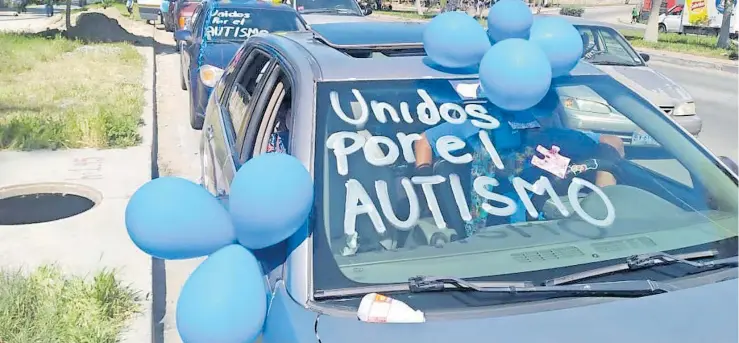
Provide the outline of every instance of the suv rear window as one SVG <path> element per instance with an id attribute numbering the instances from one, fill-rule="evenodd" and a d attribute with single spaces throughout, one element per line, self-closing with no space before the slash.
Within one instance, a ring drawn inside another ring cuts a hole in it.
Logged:
<path id="1" fill-rule="evenodd" d="M 300 29 L 300 22 L 295 12 L 261 9 L 230 8 L 216 7 L 211 10 L 205 24 L 205 41 L 241 41 L 245 40 L 251 36 L 262 32 L 287 31 L 294 31 Z"/>

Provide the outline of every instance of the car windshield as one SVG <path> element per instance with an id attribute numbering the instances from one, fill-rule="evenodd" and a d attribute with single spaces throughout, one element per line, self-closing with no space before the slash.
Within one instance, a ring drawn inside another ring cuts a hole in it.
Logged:
<path id="1" fill-rule="evenodd" d="M 300 25 L 300 21 L 294 12 L 278 10 L 243 8 L 214 7 L 205 19 L 205 27 L 204 36 L 206 41 L 243 41 L 255 34 L 279 31 L 294 31 L 299 29 Z"/>
<path id="2" fill-rule="evenodd" d="M 643 66 L 644 64 L 636 52 L 626 40 L 617 32 L 612 28 L 601 26 L 575 25 L 583 39 L 584 48 L 583 59 L 593 64 L 599 65 Z"/>
<path id="3" fill-rule="evenodd" d="M 729 256 L 736 256 L 736 244 L 725 244 L 737 236 L 737 186 L 731 174 L 717 165 L 714 158 L 651 104 L 606 75 L 588 75 L 559 78 L 541 103 L 527 112 L 506 112 L 481 99 L 477 79 L 447 80 L 443 79 L 319 82 L 317 86 L 315 176 L 317 192 L 313 246 L 313 284 L 316 290 L 406 282 L 413 276 L 428 275 L 505 280 L 544 280 L 580 270 L 593 262 L 622 261 L 626 256 L 662 251 L 682 252 L 717 248 Z M 632 274 L 621 274 L 616 278 L 629 279 Z"/>
<path id="4" fill-rule="evenodd" d="M 295 0 L 295 5 L 298 12 L 307 14 L 314 13 L 346 14 L 351 14 L 360 15 L 361 11 L 356 1 L 354 0 Z"/>

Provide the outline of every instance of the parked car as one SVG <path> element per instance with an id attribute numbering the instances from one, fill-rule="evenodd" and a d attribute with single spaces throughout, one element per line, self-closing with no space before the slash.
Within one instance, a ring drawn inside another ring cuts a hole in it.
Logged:
<path id="1" fill-rule="evenodd" d="M 435 112 L 456 121 L 453 108 L 477 117 L 501 111 L 465 89 L 479 82 L 477 74 L 450 74 L 427 66 L 422 45 L 394 40 L 419 33 L 413 23 L 344 23 L 312 25 L 313 31 L 253 36 L 243 45 L 216 86 L 208 104 L 201 146 L 203 185 L 227 205 L 230 184 L 238 168 L 257 155 L 280 151 L 297 157 L 314 177 L 315 206 L 307 226 L 273 251 L 275 264 L 263 263 L 269 287 L 268 314 L 260 342 L 269 343 L 320 341 L 324 343 L 363 342 L 490 342 L 492 335 L 495 342 L 638 342 L 649 340 L 677 343 L 730 342 L 737 340 L 737 176 L 690 135 L 684 132 L 661 110 L 590 63 L 580 63 L 570 76 L 556 79 L 542 112 L 566 107 L 558 92 L 576 87 L 590 92 L 629 119 L 653 141 L 643 146 L 628 146 L 624 157 L 610 161 L 618 183 L 598 190 L 608 197 L 616 214 L 610 227 L 598 227 L 575 217 L 530 217 L 524 224 L 497 223 L 465 237 L 460 227 L 461 197 L 469 193 L 470 182 L 461 182 L 462 191 L 452 192 L 447 181 L 471 178 L 470 163 L 459 164 L 456 174 L 443 174 L 441 163 L 435 163 L 438 184 L 428 189 L 444 193 L 436 197 L 447 226 L 461 234 L 443 245 L 431 244 L 424 227 L 436 221 L 422 200 L 417 222 L 402 230 L 393 225 L 409 218 L 408 203 L 394 185 L 412 183 L 404 178 L 414 174 L 413 134 L 428 132 Z M 426 322 L 410 324 L 377 324 L 356 320 L 361 298 L 373 292 L 389 296 L 425 313 Z M 580 208 L 603 214 L 609 211 L 592 191 L 579 199 Z M 356 251 L 346 254 L 348 232 L 360 235 Z M 385 225 L 385 233 L 378 232 L 377 225 Z M 567 199 L 567 190 L 556 194 Z"/>
<path id="2" fill-rule="evenodd" d="M 243 42 L 250 37 L 260 33 L 283 31 L 306 30 L 305 23 L 295 10 L 288 6 L 259 1 L 224 3 L 217 1 L 202 1 L 193 14 L 193 21 L 189 29 L 177 31 L 175 35 L 179 41 L 183 42 L 181 55 L 181 85 L 183 90 L 189 90 L 190 110 L 189 120 L 193 129 L 201 129 L 206 105 L 212 88 L 223 73 L 225 67 Z"/>
<path id="3" fill-rule="evenodd" d="M 364 21 L 373 20 L 367 17 L 374 10 L 369 6 L 362 6 L 355 0 L 286 0 L 286 3 L 292 6 L 300 13 L 308 24 L 317 24 L 339 22 L 347 22 Z"/>
<path id="4" fill-rule="evenodd" d="M 178 0 L 175 4 L 173 15 L 175 19 L 176 26 L 176 30 L 184 30 L 189 29 L 191 23 L 193 19 L 192 17 L 195 10 L 201 2 L 198 0 L 196 1 Z M 180 51 L 182 43 L 173 35 L 175 42 L 175 50 Z"/>
<path id="5" fill-rule="evenodd" d="M 648 100 L 661 109 L 679 124 L 692 134 L 698 136 L 702 129 L 702 119 L 697 113 L 694 99 L 684 88 L 663 74 L 651 68 L 645 63 L 649 61 L 649 55 L 645 53 L 638 53 L 618 31 L 606 24 L 579 18 L 566 17 L 577 28 L 583 38 L 585 48 L 583 60 L 589 62 Z M 621 123 L 627 125 L 626 120 Z"/>
<path id="6" fill-rule="evenodd" d="M 150 24 L 154 24 L 156 20 L 161 18 L 161 13 L 160 9 L 162 0 L 137 0 L 139 14 L 140 18 L 144 20 Z"/>
<path id="7" fill-rule="evenodd" d="M 177 28 L 177 21 L 175 17 L 175 14 L 177 10 L 177 4 L 180 0 L 163 0 L 163 3 L 166 2 L 169 4 L 166 11 L 162 13 L 162 23 L 164 27 L 167 32 L 174 32 Z"/>

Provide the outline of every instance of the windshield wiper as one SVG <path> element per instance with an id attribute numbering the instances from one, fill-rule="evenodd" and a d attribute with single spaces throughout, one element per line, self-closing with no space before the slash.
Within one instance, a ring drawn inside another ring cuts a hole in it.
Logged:
<path id="1" fill-rule="evenodd" d="M 594 65 L 616 66 L 639 66 L 636 64 L 628 64 L 623 62 L 603 61 L 591 61 L 586 59 L 586 61 Z"/>
<path id="2" fill-rule="evenodd" d="M 314 294 L 314 299 L 319 300 L 360 296 L 370 293 L 406 292 L 419 293 L 455 291 L 462 291 L 515 295 L 535 294 L 540 295 L 549 295 L 553 297 L 638 297 L 669 292 L 672 288 L 650 280 L 636 280 L 602 283 L 566 285 L 562 286 L 534 286 L 531 281 L 517 282 L 473 282 L 453 277 L 433 277 L 418 276 L 409 279 L 407 284 L 397 284 L 379 285 L 330 290 L 317 290 Z"/>
<path id="3" fill-rule="evenodd" d="M 629 256 L 624 263 L 593 269 L 556 278 L 545 281 L 545 286 L 551 286 L 567 284 L 578 281 L 595 277 L 626 271 L 631 271 L 649 268 L 659 265 L 665 265 L 678 263 L 688 265 L 699 269 L 703 271 L 730 266 L 737 266 L 737 257 L 732 257 L 723 259 L 704 262 L 694 262 L 689 260 L 708 258 L 714 257 L 718 255 L 718 251 L 714 250 L 705 251 L 675 255 L 671 255 L 663 252 L 649 254 Z"/>
<path id="4" fill-rule="evenodd" d="M 331 8 L 327 8 L 323 9 L 316 9 L 304 10 L 299 13 L 304 14 L 323 14 L 327 13 L 344 14 L 360 14 L 355 11 L 349 9 Z"/>

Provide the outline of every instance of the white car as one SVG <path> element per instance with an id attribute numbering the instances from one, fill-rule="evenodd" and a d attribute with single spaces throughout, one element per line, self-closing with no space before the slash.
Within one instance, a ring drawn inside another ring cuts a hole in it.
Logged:
<path id="1" fill-rule="evenodd" d="M 685 89 L 666 76 L 651 68 L 646 63 L 649 59 L 649 55 L 637 52 L 619 32 L 607 24 L 573 17 L 566 17 L 581 33 L 585 49 L 583 59 L 631 89 L 661 109 L 680 125 L 696 137 L 702 129 L 702 120 L 697 114 L 694 99 Z"/>

